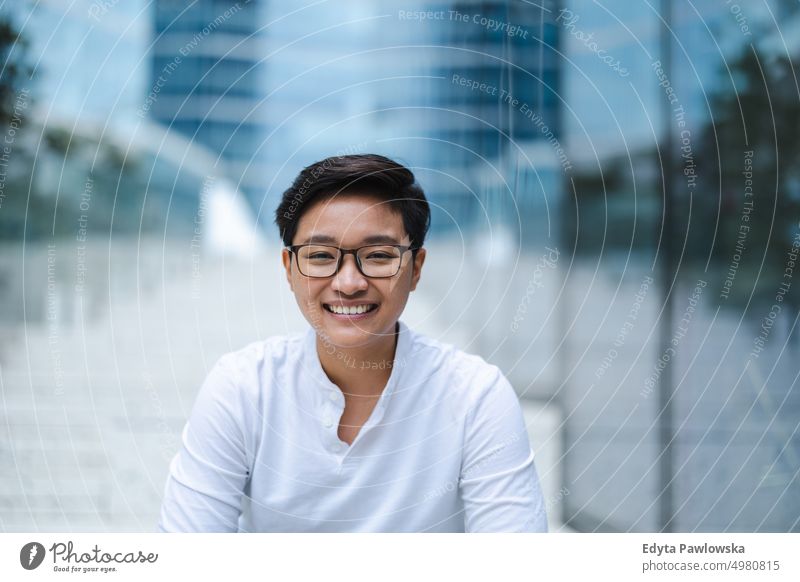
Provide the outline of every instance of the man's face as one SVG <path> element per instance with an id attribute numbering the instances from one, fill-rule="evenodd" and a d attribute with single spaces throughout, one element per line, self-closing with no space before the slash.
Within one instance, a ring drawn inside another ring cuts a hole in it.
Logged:
<path id="1" fill-rule="evenodd" d="M 419 250 L 414 261 L 410 250 L 403 254 L 400 270 L 395 276 L 387 278 L 369 278 L 361 274 L 351 253 L 343 257 L 340 270 L 335 275 L 325 278 L 305 277 L 297 268 L 296 258 L 284 248 L 282 256 L 288 282 L 305 317 L 319 335 L 339 348 L 360 347 L 381 340 L 394 333 L 394 326 L 404 309 L 410 292 L 416 288 L 425 256 L 424 248 Z M 307 208 L 299 221 L 293 244 L 299 245 L 311 242 L 336 246 L 345 249 L 354 249 L 374 242 L 377 236 L 386 237 L 387 241 L 376 241 L 409 246 L 410 240 L 403 224 L 402 216 L 391 208 L 388 202 L 372 196 L 344 194 L 316 201 Z M 370 306 L 371 310 L 363 314 L 349 315 L 332 313 L 330 306 L 355 306 Z"/>

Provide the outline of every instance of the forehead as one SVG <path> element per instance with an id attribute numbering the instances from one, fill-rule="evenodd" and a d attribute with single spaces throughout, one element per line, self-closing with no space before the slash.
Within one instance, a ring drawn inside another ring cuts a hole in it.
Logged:
<path id="1" fill-rule="evenodd" d="M 298 223 L 294 244 L 303 244 L 310 241 L 348 246 L 358 244 L 368 244 L 386 242 L 403 243 L 406 236 L 402 215 L 390 206 L 388 201 L 375 196 L 348 194 L 341 194 L 334 197 L 328 197 L 315 201 L 306 208 Z"/>

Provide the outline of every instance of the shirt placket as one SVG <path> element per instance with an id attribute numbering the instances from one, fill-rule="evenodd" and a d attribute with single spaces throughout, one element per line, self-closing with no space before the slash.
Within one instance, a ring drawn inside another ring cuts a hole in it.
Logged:
<path id="1" fill-rule="evenodd" d="M 365 424 L 362 426 L 352 444 L 348 445 L 338 438 L 338 426 L 345 407 L 345 399 L 340 389 L 323 372 L 318 360 L 313 335 L 309 335 L 307 339 L 307 349 L 310 360 L 309 366 L 313 372 L 317 397 L 318 416 L 323 436 L 323 444 L 326 451 L 334 457 L 340 471 L 348 458 L 352 456 L 351 452 L 360 442 L 368 432 L 382 421 L 394 385 L 397 381 L 398 373 L 393 373 Z"/>
<path id="2" fill-rule="evenodd" d="M 341 416 L 344 411 L 344 397 L 339 388 L 332 384 L 326 390 L 327 394 L 321 404 L 321 420 L 326 448 L 335 458 L 340 470 L 353 451 L 368 432 L 381 422 L 384 416 L 386 406 L 388 385 L 384 390 L 366 422 L 362 426 L 352 444 L 348 445 L 338 437 L 338 427 Z"/>
<path id="3" fill-rule="evenodd" d="M 341 458 L 346 451 L 346 444 L 341 441 L 338 437 L 338 424 L 344 409 L 344 397 L 340 390 L 336 386 L 331 383 L 330 386 L 326 387 L 324 396 L 321 402 L 321 420 L 324 437 L 324 441 L 326 449 L 337 457 L 337 461 L 341 464 Z"/>

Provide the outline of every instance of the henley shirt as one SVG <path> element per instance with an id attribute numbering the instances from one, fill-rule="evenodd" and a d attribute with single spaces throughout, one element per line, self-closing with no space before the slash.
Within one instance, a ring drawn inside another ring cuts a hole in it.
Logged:
<path id="1" fill-rule="evenodd" d="M 452 346 L 417 333 L 401 321 L 389 380 L 372 412 L 350 446 L 338 438 L 337 429 L 345 404 L 343 391 L 326 376 L 318 357 L 315 331 L 268 338 L 221 357 L 207 375 L 182 433 L 182 446 L 171 462 L 158 527 L 163 532 L 543 532 L 547 530 L 545 506 L 519 401 L 511 385 L 497 367 Z"/>

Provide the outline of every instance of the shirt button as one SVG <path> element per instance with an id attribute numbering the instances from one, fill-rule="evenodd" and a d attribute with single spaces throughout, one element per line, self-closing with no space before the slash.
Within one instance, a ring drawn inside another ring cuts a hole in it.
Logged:
<path id="1" fill-rule="evenodd" d="M 330 391 L 332 392 L 329 392 L 329 397 L 331 401 L 336 402 L 338 399 L 338 393 L 334 391 Z"/>
<path id="2" fill-rule="evenodd" d="M 326 416 L 324 419 L 324 424 L 325 428 L 331 428 L 333 425 L 333 421 L 331 417 L 330 416 Z"/>

